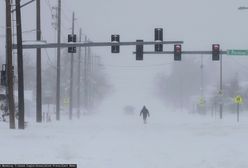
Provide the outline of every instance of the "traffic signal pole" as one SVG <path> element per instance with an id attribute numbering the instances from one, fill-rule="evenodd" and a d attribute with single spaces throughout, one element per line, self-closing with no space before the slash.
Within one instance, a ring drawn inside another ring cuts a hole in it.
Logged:
<path id="1" fill-rule="evenodd" d="M 72 117 L 73 103 L 73 76 L 74 62 L 74 58 L 73 54 L 74 55 L 72 51 L 71 56 L 71 60 L 70 75 L 70 92 L 69 107 L 69 118 L 71 121 Z M 72 38 L 74 35 L 74 26 L 75 16 L 73 11 L 72 20 Z"/>
<path id="2" fill-rule="evenodd" d="M 222 59 L 222 54 L 220 54 L 220 91 L 219 92 L 220 96 L 219 94 L 220 98 L 220 110 L 219 108 L 220 115 L 220 119 L 222 119 L 223 115 L 223 92 L 222 77 L 222 64 L 223 66 L 222 61 L 223 57 Z"/>
<path id="3" fill-rule="evenodd" d="M 77 86 L 77 118 L 80 118 L 80 101 L 81 89 L 80 91 L 81 87 L 81 83 L 80 85 L 81 81 L 81 47 L 79 47 L 78 58 L 78 73 L 77 71 L 78 76 L 77 79 L 78 77 Z M 81 42 L 82 34 L 82 30 L 80 27 L 79 38 L 79 42 Z"/>

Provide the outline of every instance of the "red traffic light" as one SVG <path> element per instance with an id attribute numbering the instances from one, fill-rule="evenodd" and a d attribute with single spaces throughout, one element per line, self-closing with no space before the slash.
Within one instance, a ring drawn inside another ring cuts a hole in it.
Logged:
<path id="1" fill-rule="evenodd" d="M 219 50 L 220 49 L 220 45 L 218 44 L 213 44 L 212 47 L 213 50 Z"/>
<path id="2" fill-rule="evenodd" d="M 182 49 L 180 44 L 175 44 L 174 47 L 174 60 L 176 61 L 180 61 L 181 60 L 181 56 L 182 50 L 181 52 Z"/>
<path id="3" fill-rule="evenodd" d="M 181 52 L 181 45 L 175 45 L 175 52 Z"/>
<path id="4" fill-rule="evenodd" d="M 219 57 L 220 51 L 220 45 L 218 44 L 212 44 L 212 59 L 213 61 L 217 61 L 221 58 Z"/>

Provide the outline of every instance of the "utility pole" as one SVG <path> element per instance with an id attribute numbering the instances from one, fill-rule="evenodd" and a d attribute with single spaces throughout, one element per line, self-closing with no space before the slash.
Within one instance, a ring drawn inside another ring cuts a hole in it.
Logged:
<path id="1" fill-rule="evenodd" d="M 80 116 L 80 93 L 81 95 L 80 91 L 81 85 L 80 86 L 81 81 L 80 83 L 81 79 L 80 81 L 81 77 L 81 47 L 79 47 L 78 58 L 78 77 L 77 92 L 77 117 L 79 120 Z M 82 34 L 82 30 L 80 27 L 79 38 L 79 42 L 81 42 Z"/>
<path id="2" fill-rule="evenodd" d="M 36 0 L 30 0 L 30 1 L 25 3 L 20 6 L 20 8 L 24 7 L 31 3 L 35 1 Z M 12 13 L 16 11 L 16 9 L 14 9 L 10 11 L 12 12 Z"/>
<path id="3" fill-rule="evenodd" d="M 219 108 L 220 112 L 220 119 L 222 119 L 223 115 L 223 93 L 222 78 L 222 60 L 223 62 L 222 58 L 222 54 L 220 54 L 220 92 L 219 90 L 220 98 L 220 110 Z"/>
<path id="4" fill-rule="evenodd" d="M 87 47 L 83 48 L 85 49 L 84 60 L 84 107 L 87 111 L 88 110 L 87 99 L 87 63 L 88 65 L 87 60 Z M 87 36 L 85 36 L 85 42 L 87 42 Z"/>
<path id="5" fill-rule="evenodd" d="M 37 48 L 37 77 L 36 100 L 36 121 L 38 122 L 42 122 L 42 97 L 41 76 L 41 49 L 39 48 Z M 41 32 L 40 9 L 40 0 L 36 0 L 36 28 L 37 26 L 36 35 L 37 41 L 40 41 L 41 39 Z"/>
<path id="6" fill-rule="evenodd" d="M 87 107 L 89 111 L 91 107 L 91 100 L 90 102 L 91 92 L 91 63 L 92 65 L 91 58 L 91 52 L 90 47 L 88 47 L 87 58 Z"/>
<path id="7" fill-rule="evenodd" d="M 9 118 L 10 122 L 9 123 L 10 129 L 15 129 L 15 112 L 14 105 L 13 86 L 13 79 L 12 60 L 12 37 L 11 18 L 11 1 L 7 0 L 5 1 L 6 3 L 6 55 L 7 73 L 7 86 L 6 90 L 8 106 L 9 110 Z"/>
<path id="8" fill-rule="evenodd" d="M 21 13 L 20 0 L 16 0 L 16 21 L 17 39 L 17 57 L 18 75 L 18 113 L 19 111 L 18 118 L 18 128 L 20 129 L 24 129 L 24 89 L 23 70 L 23 57 L 22 38 L 22 30 L 21 17 Z"/>
<path id="9" fill-rule="evenodd" d="M 91 77 L 92 75 L 91 80 L 92 78 L 91 87 L 91 104 L 93 108 L 94 106 L 94 99 L 95 91 L 94 93 L 95 89 L 94 90 L 95 84 L 94 78 L 95 70 L 95 57 L 97 56 L 93 55 L 92 55 L 91 59 L 92 57 L 92 73 Z"/>
<path id="10" fill-rule="evenodd" d="M 201 63 L 200 67 L 201 71 L 201 82 L 200 91 L 201 93 L 199 105 L 200 105 L 199 108 L 200 106 L 200 111 L 202 114 L 205 113 L 205 104 L 204 89 L 204 78 L 203 74 L 204 76 L 203 71 L 203 66 L 204 68 L 203 63 L 203 55 L 201 55 Z"/>
<path id="11" fill-rule="evenodd" d="M 74 57 L 73 55 L 75 54 L 71 53 L 71 63 L 70 78 L 70 96 L 69 111 L 69 118 L 71 121 L 72 117 L 73 103 L 73 77 Z M 73 11 L 72 20 L 72 38 L 74 35 L 74 24 L 75 18 L 74 13 Z"/>
<path id="12" fill-rule="evenodd" d="M 56 90 L 56 120 L 60 120 L 60 57 L 61 51 L 59 46 L 57 49 L 57 73 Z M 58 0 L 58 7 L 57 11 L 58 9 L 57 25 L 57 43 L 60 44 L 61 40 L 61 0 Z"/>
<path id="13" fill-rule="evenodd" d="M 201 98 L 203 98 L 203 55 L 201 55 L 201 66 L 200 64 L 201 72 Z"/>

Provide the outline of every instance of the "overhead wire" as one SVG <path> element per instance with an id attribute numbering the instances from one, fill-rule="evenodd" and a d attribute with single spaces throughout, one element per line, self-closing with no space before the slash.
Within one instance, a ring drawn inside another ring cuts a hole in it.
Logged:
<path id="1" fill-rule="evenodd" d="M 55 69 L 57 69 L 57 67 L 53 65 L 51 64 L 53 64 L 48 53 L 47 48 L 45 48 L 45 52 L 48 59 L 48 65 Z M 43 35 L 41 35 L 43 41 L 44 38 Z"/>
<path id="2" fill-rule="evenodd" d="M 69 22 L 71 22 L 71 18 L 70 20 L 69 18 L 65 13 L 64 9 L 62 7 L 61 12 L 64 17 L 62 18 L 64 18 Z"/>
<path id="3" fill-rule="evenodd" d="M 49 0 L 47 0 L 45 1 L 52 15 L 52 7 Z"/>

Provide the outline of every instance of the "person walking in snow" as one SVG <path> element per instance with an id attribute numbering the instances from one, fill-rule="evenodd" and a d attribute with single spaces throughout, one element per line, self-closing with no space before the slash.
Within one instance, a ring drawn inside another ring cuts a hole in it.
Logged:
<path id="1" fill-rule="evenodd" d="M 150 117 L 150 115 L 148 110 L 144 105 L 140 113 L 140 116 L 143 115 L 143 120 L 145 125 L 147 122 L 146 123 L 147 116 Z"/>

